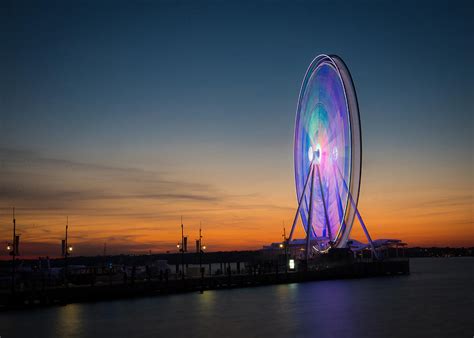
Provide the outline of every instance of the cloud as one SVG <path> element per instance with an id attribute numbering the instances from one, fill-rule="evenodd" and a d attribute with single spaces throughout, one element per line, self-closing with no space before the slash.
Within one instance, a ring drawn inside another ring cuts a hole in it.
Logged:
<path id="1" fill-rule="evenodd" d="M 102 251 L 103 243 L 107 242 L 118 253 L 173 248 L 178 234 L 180 216 L 184 216 L 187 229 L 191 229 L 202 220 L 208 232 L 208 236 L 213 236 L 213 247 L 221 243 L 224 247 L 239 240 L 238 231 L 255 234 L 246 237 L 260 237 L 263 223 L 271 223 L 275 217 L 280 218 L 282 214 L 295 212 L 292 207 L 271 203 L 271 196 L 252 193 L 248 194 L 230 194 L 211 184 L 195 181 L 193 177 L 136 168 L 111 166 L 93 163 L 85 163 L 43 156 L 31 151 L 0 148 L 0 216 L 2 221 L 10 222 L 12 205 L 17 209 L 17 230 L 21 233 L 24 250 L 30 254 L 55 255 L 64 232 L 65 218 L 69 215 L 70 237 L 78 247 L 77 254 L 92 254 Z M 0 237 L 9 238 L 11 229 L 0 228 Z"/>
<path id="2" fill-rule="evenodd" d="M 77 162 L 67 160 L 43 157 L 34 152 L 29 151 L 0 148 L 0 203 L 6 204 L 16 203 L 42 209 L 55 206 L 59 209 L 68 208 L 76 208 L 87 204 L 83 202 L 92 202 L 100 200 L 149 200 L 161 202 L 191 201 L 198 202 L 216 202 L 221 201 L 226 197 L 210 185 L 186 180 L 165 178 L 163 173 L 143 170 L 135 168 L 124 168 Z"/>
<path id="3" fill-rule="evenodd" d="M 289 206 L 280 206 L 269 203 L 262 203 L 259 194 L 235 195 L 226 194 L 210 184 L 172 177 L 168 174 L 134 168 L 115 167 L 92 163 L 83 163 L 60 159 L 45 157 L 31 151 L 0 148 L 0 204 L 6 207 L 15 205 L 19 208 L 29 212 L 63 210 L 80 210 L 93 213 L 98 210 L 103 214 L 117 214 L 132 215 L 133 211 L 124 211 L 123 203 L 129 202 L 139 208 L 141 203 L 154 203 L 156 207 L 160 205 L 183 202 L 188 211 L 245 210 L 258 209 L 289 210 Z M 169 207 L 160 214 L 164 215 L 170 212 Z M 183 211 L 181 206 L 174 208 Z"/>

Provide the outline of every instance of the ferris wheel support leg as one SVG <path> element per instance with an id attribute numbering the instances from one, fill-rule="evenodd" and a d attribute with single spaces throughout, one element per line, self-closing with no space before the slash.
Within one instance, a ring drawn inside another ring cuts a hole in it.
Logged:
<path id="1" fill-rule="evenodd" d="M 314 182 L 315 170 L 316 169 L 312 168 L 311 173 L 310 197 L 309 204 L 309 212 L 307 225 L 306 234 L 306 251 L 305 249 L 306 257 L 306 269 L 308 269 L 309 258 L 310 252 L 310 245 L 311 231 L 313 219 L 313 200 Z"/>
<path id="2" fill-rule="evenodd" d="M 335 169 L 334 165 L 333 167 L 333 171 L 335 180 L 336 192 L 337 199 L 338 203 L 338 213 L 341 226 L 340 234 L 341 233 L 343 234 L 345 231 L 346 226 L 344 218 L 344 214 L 341 197 L 340 195 L 339 184 L 338 185 Z"/>
<path id="3" fill-rule="evenodd" d="M 373 253 L 376 259 L 379 259 L 378 255 L 373 242 L 365 224 L 354 200 L 351 194 L 346 182 L 343 177 L 341 172 L 338 167 L 338 170 L 341 177 L 345 189 L 348 194 L 348 196 L 352 206 L 354 207 L 355 212 L 367 239 L 371 247 Z"/>
<path id="4" fill-rule="evenodd" d="M 309 180 L 312 175 L 313 167 L 311 162 L 310 168 L 308 172 L 308 175 L 305 182 L 302 193 L 298 202 L 298 206 L 296 211 L 291 230 L 289 237 L 289 241 L 291 241 L 293 237 L 294 232 L 298 218 L 303 201 L 305 195 Z"/>
<path id="5" fill-rule="evenodd" d="M 319 182 L 320 190 L 322 201 L 324 212 L 326 223 L 326 227 L 330 243 L 332 241 L 332 237 L 330 223 L 327 211 L 326 200 L 324 194 L 321 177 L 320 172 L 319 165 L 316 165 L 317 169 Z"/>
<path id="6" fill-rule="evenodd" d="M 354 206 L 356 213 L 357 216 L 365 234 L 367 239 L 370 244 L 374 255 L 377 260 L 379 258 L 376 250 L 370 235 L 364 222 L 356 206 Z M 349 192 L 349 195 L 351 199 L 351 204 L 355 205 L 354 204 L 354 202 Z"/>

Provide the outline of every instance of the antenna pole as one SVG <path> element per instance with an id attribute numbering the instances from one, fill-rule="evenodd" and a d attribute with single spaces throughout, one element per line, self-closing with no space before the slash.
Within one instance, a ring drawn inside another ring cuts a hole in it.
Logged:
<path id="1" fill-rule="evenodd" d="M 199 237 L 199 263 L 201 278 L 203 278 L 202 263 L 202 224 L 200 220 Z"/>
<path id="2" fill-rule="evenodd" d="M 12 294 L 16 293 L 15 292 L 15 277 L 16 271 L 15 262 L 15 258 L 17 249 L 16 236 L 16 226 L 15 211 L 15 207 L 13 207 L 13 239 L 12 244 L 13 242 L 12 248 L 13 246 L 12 255 L 12 275 L 11 279 L 12 283 L 11 288 L 12 286 Z"/>
<path id="3" fill-rule="evenodd" d="M 182 235 L 181 248 L 181 252 L 182 270 L 182 278 L 184 281 L 184 227 L 182 219 L 182 215 L 181 218 L 181 231 Z"/>
<path id="4" fill-rule="evenodd" d="M 283 241 L 285 256 L 285 273 L 289 272 L 288 271 L 288 241 L 286 237 L 286 229 L 284 225 L 284 220 L 283 223 Z"/>
<path id="5" fill-rule="evenodd" d="M 64 255 L 65 261 L 65 280 L 66 288 L 68 285 L 68 275 L 67 277 L 68 271 L 68 232 L 68 215 L 65 229 L 65 251 Z"/>

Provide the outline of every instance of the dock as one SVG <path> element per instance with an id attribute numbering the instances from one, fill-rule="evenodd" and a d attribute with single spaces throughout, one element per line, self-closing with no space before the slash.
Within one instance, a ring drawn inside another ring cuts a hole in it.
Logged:
<path id="1" fill-rule="evenodd" d="M 172 278 L 164 277 L 139 280 L 111 281 L 107 284 L 85 285 L 73 285 L 38 288 L 26 290 L 17 290 L 13 293 L 9 290 L 0 290 L 0 310 L 22 309 L 55 305 L 63 305 L 72 303 L 91 302 L 138 297 L 160 296 L 174 294 L 196 292 L 202 293 L 207 291 L 214 290 L 264 286 L 269 285 L 298 283 L 319 281 L 406 275 L 410 273 L 409 259 L 399 259 L 397 260 L 373 261 L 362 261 L 318 267 L 309 271 L 284 271 L 263 272 L 253 269 L 244 273 L 233 273 L 229 270 L 226 274 L 219 275 L 191 277 L 176 275 Z"/>

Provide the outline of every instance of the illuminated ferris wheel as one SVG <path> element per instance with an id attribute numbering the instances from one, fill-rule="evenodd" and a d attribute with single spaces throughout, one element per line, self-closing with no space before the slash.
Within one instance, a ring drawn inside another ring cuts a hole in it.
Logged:
<path id="1" fill-rule="evenodd" d="M 299 215 L 306 237 L 305 241 L 307 252 L 323 252 L 333 247 L 338 248 L 346 247 L 355 216 L 358 217 L 370 244 L 374 248 L 371 238 L 357 209 L 361 177 L 361 163 L 362 159 L 361 132 L 358 104 L 354 85 L 348 69 L 340 57 L 335 56 L 319 55 L 311 63 L 306 73 L 301 87 L 296 114 L 294 138 L 294 162 L 296 191 L 298 204 L 289 239 L 291 242 Z"/>

